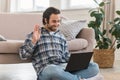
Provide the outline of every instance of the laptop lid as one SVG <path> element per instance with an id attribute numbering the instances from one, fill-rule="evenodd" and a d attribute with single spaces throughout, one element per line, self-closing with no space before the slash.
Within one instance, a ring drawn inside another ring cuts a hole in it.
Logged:
<path id="1" fill-rule="evenodd" d="M 85 69 L 87 68 L 91 59 L 93 52 L 85 52 L 81 53 L 77 53 L 71 54 L 69 61 L 66 67 L 65 71 L 72 72 L 80 70 Z"/>

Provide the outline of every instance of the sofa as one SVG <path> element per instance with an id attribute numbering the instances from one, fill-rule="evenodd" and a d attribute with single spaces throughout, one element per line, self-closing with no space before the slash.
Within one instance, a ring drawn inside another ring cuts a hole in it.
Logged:
<path id="1" fill-rule="evenodd" d="M 25 39 L 25 35 L 26 35 L 33 30 L 33 28 L 34 24 L 39 23 L 41 25 L 43 25 L 39 22 L 41 22 L 41 14 L 33 13 L 21 13 L 19 14 L 0 14 L 0 26 L 3 26 L 1 27 L 0 28 L 0 35 L 4 36 L 7 39 L 4 41 L 0 41 L 0 64 L 7 64 L 20 63 L 24 63 L 31 62 L 31 60 L 28 60 L 24 61 L 20 59 L 18 51 L 19 52 L 20 47 L 23 43 Z M 76 38 L 67 41 L 68 45 L 68 50 L 69 48 L 70 53 L 83 52 L 89 52 L 93 51 L 94 41 L 94 32 L 93 30 L 89 28 L 83 27 L 78 33 L 75 37 Z"/>

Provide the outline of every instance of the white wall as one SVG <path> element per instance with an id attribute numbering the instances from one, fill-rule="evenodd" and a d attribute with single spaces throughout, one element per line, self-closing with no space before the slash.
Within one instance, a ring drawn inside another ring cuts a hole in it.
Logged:
<path id="1" fill-rule="evenodd" d="M 84 9 L 86 10 L 82 9 L 80 10 L 64 10 L 62 11 L 62 15 L 63 15 L 71 19 L 78 19 L 76 20 L 83 19 L 87 19 L 88 21 L 89 17 L 89 12 L 88 11 L 90 10 Z"/>
<path id="2" fill-rule="evenodd" d="M 115 8 L 116 10 L 120 10 L 120 0 L 116 0 L 115 5 L 116 3 Z"/>
<path id="3" fill-rule="evenodd" d="M 0 35 L 2 35 L 7 39 L 13 39 L 20 40 L 25 39 L 27 34 L 33 31 L 33 28 L 35 24 L 40 24 L 41 27 L 42 25 L 42 19 L 41 14 L 31 14 L 33 13 L 29 14 L 24 13 L 18 14 L 11 14 L 7 13 L 6 15 L 6 13 L 2 13 L 1 15 L 0 13 Z"/>
<path id="4" fill-rule="evenodd" d="M 83 9 L 79 9 L 81 10 L 63 10 L 62 13 L 63 16 L 71 20 L 71 19 L 76 20 L 86 20 L 87 22 L 85 26 L 86 28 L 87 26 L 87 25 L 90 19 L 91 19 L 89 15 L 89 11 L 88 13 L 89 10 L 85 9 L 86 10 Z"/>

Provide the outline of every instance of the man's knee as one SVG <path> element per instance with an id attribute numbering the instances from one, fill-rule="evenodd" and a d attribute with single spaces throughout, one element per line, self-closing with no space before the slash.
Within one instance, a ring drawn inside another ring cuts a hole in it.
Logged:
<path id="1" fill-rule="evenodd" d="M 52 76 L 55 75 L 53 76 L 58 75 L 61 73 L 62 70 L 63 69 L 58 66 L 54 65 L 49 65 L 43 70 L 42 74 L 49 76 Z"/>
<path id="2" fill-rule="evenodd" d="M 99 67 L 97 63 L 93 62 L 92 61 L 89 65 L 90 70 L 92 70 L 92 72 L 96 74 L 99 73 Z"/>

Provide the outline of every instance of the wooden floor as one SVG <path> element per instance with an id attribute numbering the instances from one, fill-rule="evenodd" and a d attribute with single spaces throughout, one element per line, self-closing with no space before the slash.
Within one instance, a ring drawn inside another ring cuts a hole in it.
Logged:
<path id="1" fill-rule="evenodd" d="M 100 69 L 101 72 L 104 77 L 104 80 L 120 80 L 120 60 L 116 60 L 114 64 L 114 67 L 112 68 Z"/>

